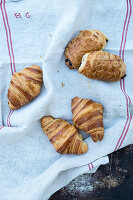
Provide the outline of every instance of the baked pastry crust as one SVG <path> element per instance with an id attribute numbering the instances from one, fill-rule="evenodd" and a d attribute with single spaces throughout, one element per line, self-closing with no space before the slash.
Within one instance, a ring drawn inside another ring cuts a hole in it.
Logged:
<path id="1" fill-rule="evenodd" d="M 105 81 L 114 82 L 119 81 L 125 75 L 126 71 L 126 65 L 119 56 L 103 51 L 95 51 L 97 52 L 88 53 L 84 55 L 82 61 L 81 65 L 79 69 L 79 73 L 80 73 L 87 77 L 91 79 L 101 80 Z"/>
<path id="2" fill-rule="evenodd" d="M 103 106 L 100 104 L 93 101 L 89 99 L 85 99 L 77 97 L 76 97 L 72 99 L 72 104 L 71 102 L 73 117 L 73 122 L 76 127 L 84 131 L 89 134 L 94 142 L 100 141 L 103 139 L 104 135 L 103 117 Z"/>
<path id="3" fill-rule="evenodd" d="M 101 31 L 97 30 L 83 30 L 85 31 L 81 31 L 68 45 L 65 50 L 65 64 L 71 69 L 78 69 L 81 63 L 81 62 L 83 55 L 89 52 L 98 51 L 104 49 L 108 40 L 108 39 Z"/>
<path id="4" fill-rule="evenodd" d="M 62 119 L 54 119 L 53 117 L 49 116 L 44 116 L 41 120 L 41 126 L 43 130 L 44 133 L 48 136 L 49 140 L 52 144 L 57 152 L 61 154 L 83 154 L 87 152 L 88 148 L 87 144 L 86 143 L 82 141 L 82 136 L 78 134 L 78 133 L 77 129 L 73 125 Z"/>
<path id="5" fill-rule="evenodd" d="M 19 109 L 20 108 L 31 101 L 37 96 L 40 94 L 42 83 L 42 71 L 40 67 L 35 65 L 33 65 L 31 66 L 26 68 L 19 72 L 14 73 L 10 82 L 10 85 L 8 91 L 8 100 L 9 108 L 13 110 Z"/>

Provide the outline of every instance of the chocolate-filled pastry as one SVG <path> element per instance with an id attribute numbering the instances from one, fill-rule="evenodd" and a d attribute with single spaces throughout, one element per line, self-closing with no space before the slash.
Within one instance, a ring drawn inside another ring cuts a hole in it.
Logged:
<path id="1" fill-rule="evenodd" d="M 10 82 L 10 85 L 8 91 L 8 100 L 9 108 L 13 110 L 19 109 L 20 108 L 31 101 L 37 96 L 40 94 L 42 83 L 42 71 L 40 67 L 35 65 L 33 65 L 31 66 L 26 68 L 19 72 L 14 73 Z"/>
<path id="2" fill-rule="evenodd" d="M 97 30 L 83 30 L 85 31 L 81 31 L 68 45 L 65 50 L 65 64 L 71 69 L 78 69 L 81 63 L 81 62 L 83 55 L 89 52 L 98 51 L 104 49 L 105 46 L 108 41 L 108 39 L 101 31 Z"/>
<path id="3" fill-rule="evenodd" d="M 97 52 L 88 53 L 84 55 L 82 61 L 81 65 L 79 69 L 79 73 L 80 73 L 91 79 L 101 80 L 111 82 L 115 82 L 120 80 L 125 75 L 126 71 L 126 65 L 119 56 L 103 51 L 95 51 Z"/>
<path id="4" fill-rule="evenodd" d="M 72 105 L 71 103 L 72 108 L 73 118 L 73 122 L 76 127 L 84 131 L 89 134 L 94 142 L 101 141 L 103 138 L 104 134 L 103 117 L 103 106 L 100 104 L 93 101 L 89 99 L 85 99 L 77 97 L 76 97 L 72 99 Z"/>
<path id="5" fill-rule="evenodd" d="M 87 152 L 88 148 L 87 144 L 86 143 L 82 141 L 82 136 L 78 134 L 78 132 L 76 128 L 73 125 L 62 119 L 54 119 L 53 117 L 49 116 L 44 116 L 41 120 L 41 125 L 44 133 L 48 136 L 49 140 L 52 144 L 57 152 L 61 154 L 83 154 Z"/>

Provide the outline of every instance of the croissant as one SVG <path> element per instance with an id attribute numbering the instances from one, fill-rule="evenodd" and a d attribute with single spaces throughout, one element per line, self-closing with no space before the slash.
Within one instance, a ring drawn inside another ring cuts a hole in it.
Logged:
<path id="1" fill-rule="evenodd" d="M 91 137 L 94 142 L 100 141 L 102 140 L 104 135 L 103 118 L 103 106 L 100 104 L 93 101 L 89 99 L 85 99 L 76 97 L 72 99 L 72 104 L 73 122 L 77 129 L 78 128 L 86 132 L 87 133 L 89 133 Z"/>
<path id="2" fill-rule="evenodd" d="M 78 69 L 81 63 L 82 58 L 85 53 L 102 50 L 106 45 L 106 42 L 108 42 L 108 39 L 101 31 L 97 30 L 83 30 L 85 31 L 81 31 L 68 45 L 65 50 L 65 64 L 71 69 Z"/>
<path id="3" fill-rule="evenodd" d="M 50 141 L 54 147 L 57 152 L 61 154 L 83 154 L 87 152 L 88 148 L 87 144 L 86 143 L 82 141 L 82 136 L 78 134 L 77 130 L 73 125 L 62 119 L 54 119 L 53 117 L 49 116 L 44 116 L 41 120 L 41 126 L 44 132 L 48 137 Z"/>
<path id="4" fill-rule="evenodd" d="M 125 76 L 126 70 L 126 66 L 125 64 L 119 56 L 103 51 L 99 51 L 95 52 L 84 54 L 81 65 L 79 69 L 79 73 L 80 73 L 91 79 L 101 80 L 105 81 L 114 82 L 118 81 L 123 77 Z"/>
<path id="5" fill-rule="evenodd" d="M 9 108 L 13 110 L 15 110 L 20 108 L 31 101 L 37 96 L 41 93 L 40 92 L 42 84 L 42 71 L 40 67 L 35 65 L 33 65 L 31 66 L 26 68 L 19 72 L 14 73 L 12 77 L 8 91 L 8 100 Z"/>

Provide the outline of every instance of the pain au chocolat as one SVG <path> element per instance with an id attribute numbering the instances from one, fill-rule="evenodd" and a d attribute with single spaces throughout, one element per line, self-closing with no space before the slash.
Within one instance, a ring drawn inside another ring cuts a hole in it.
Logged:
<path id="1" fill-rule="evenodd" d="M 108 40 L 108 39 L 101 31 L 97 30 L 83 30 L 85 31 L 81 31 L 68 45 L 65 50 L 65 64 L 71 69 L 78 69 L 81 63 L 81 62 L 83 55 L 89 52 L 98 51 L 104 49 Z"/>
<path id="2" fill-rule="evenodd" d="M 31 66 L 26 68 L 19 72 L 14 73 L 10 82 L 10 85 L 8 91 L 8 100 L 9 108 L 13 110 L 19 109 L 20 108 L 31 101 L 37 96 L 39 95 L 41 90 L 42 84 L 42 71 L 40 67 L 35 65 L 33 65 Z"/>
<path id="3" fill-rule="evenodd" d="M 103 117 L 103 106 L 100 104 L 93 101 L 89 99 L 85 99 L 77 97 L 76 97 L 72 99 L 71 107 L 72 105 L 73 122 L 76 127 L 84 131 L 89 134 L 94 142 L 100 141 L 103 139 L 104 135 Z"/>
<path id="4" fill-rule="evenodd" d="M 101 80 L 103 81 L 114 82 L 118 81 L 123 77 L 125 76 L 126 70 L 126 65 L 119 56 L 103 51 L 95 51 L 97 52 L 88 53 L 84 55 L 82 61 L 81 65 L 79 69 L 79 73 L 83 74 L 85 76 L 91 79 Z"/>
<path id="5" fill-rule="evenodd" d="M 57 152 L 61 154 L 83 154 L 87 152 L 88 148 L 87 144 L 86 143 L 82 141 L 82 136 L 78 134 L 78 133 L 77 129 L 73 125 L 62 119 L 56 119 L 50 116 L 43 116 L 41 120 L 41 126 L 43 130 L 44 133 L 48 136 L 49 140 L 52 144 Z"/>

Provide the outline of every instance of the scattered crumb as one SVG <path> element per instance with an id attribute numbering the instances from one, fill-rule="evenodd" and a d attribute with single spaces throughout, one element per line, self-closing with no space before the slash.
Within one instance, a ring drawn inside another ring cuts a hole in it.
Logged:
<path id="1" fill-rule="evenodd" d="M 63 189 L 62 187 L 62 192 L 63 196 L 65 193 L 65 196 L 67 192 L 67 194 L 76 195 L 74 194 L 78 195 L 77 194 L 83 197 L 87 196 L 85 195 L 88 194 L 93 191 L 94 187 L 93 189 L 93 185 L 90 181 L 90 179 L 88 173 L 85 177 L 84 175 L 79 176 L 72 181 L 66 186 Z M 76 200 L 76 198 L 74 199 Z"/>
<path id="2" fill-rule="evenodd" d="M 88 88 L 90 88 L 90 84 L 89 86 L 90 82 L 89 80 L 88 83 Z"/>
<path id="3" fill-rule="evenodd" d="M 42 56 L 39 57 L 42 58 Z"/>
<path id="4" fill-rule="evenodd" d="M 117 170 L 118 172 L 127 173 L 128 171 L 126 169 L 118 168 Z"/>
<path id="5" fill-rule="evenodd" d="M 106 175 L 103 177 L 98 175 L 101 175 L 97 172 L 96 172 L 94 177 L 94 174 L 84 174 L 79 176 L 69 183 L 68 185 L 61 189 L 62 200 L 64 195 L 67 196 L 65 195 L 71 194 L 73 197 L 76 193 L 76 196 L 82 196 L 82 199 L 87 199 L 83 197 L 85 197 L 91 193 L 92 195 L 95 191 L 98 195 L 98 193 L 97 189 L 104 189 L 108 190 L 112 188 L 118 187 L 118 186 L 126 179 L 124 178 L 129 176 L 126 171 L 128 171 L 124 169 L 121 169 L 119 168 L 120 173 L 115 176 L 114 176 L 111 174 L 106 176 Z M 122 175 L 124 171 L 125 175 Z"/>
<path id="6" fill-rule="evenodd" d="M 79 32 L 82 32 L 82 30 L 79 30 Z"/>
<path id="7" fill-rule="evenodd" d="M 62 82 L 62 86 L 63 88 L 65 84 Z"/>
<path id="8" fill-rule="evenodd" d="M 52 34 L 49 34 L 50 37 L 52 37 Z"/>
<path id="9" fill-rule="evenodd" d="M 120 183 L 119 182 L 115 177 L 111 176 L 107 176 L 100 181 L 96 181 L 94 185 L 96 188 L 100 188 L 100 189 L 104 188 L 105 190 L 105 188 L 109 189 L 113 187 L 113 188 L 118 186 Z"/>
<path id="10" fill-rule="evenodd" d="M 59 73 L 59 70 L 57 70 L 57 73 Z"/>

